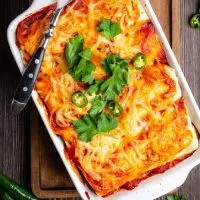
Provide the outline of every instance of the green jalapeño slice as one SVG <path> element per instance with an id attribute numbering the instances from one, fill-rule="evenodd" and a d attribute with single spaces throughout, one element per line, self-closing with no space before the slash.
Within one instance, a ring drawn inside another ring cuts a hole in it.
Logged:
<path id="1" fill-rule="evenodd" d="M 137 70 L 141 70 L 145 68 L 147 61 L 147 59 L 145 55 L 141 53 L 137 53 L 133 60 L 133 64 L 135 69 Z"/>
<path id="2" fill-rule="evenodd" d="M 111 101 L 108 105 L 108 109 L 111 114 L 115 117 L 119 117 L 123 111 L 123 109 L 121 105 L 116 101 Z"/>
<path id="3" fill-rule="evenodd" d="M 200 28 L 200 14 L 195 14 L 191 17 L 190 22 L 190 27 L 193 28 Z"/>
<path id="4" fill-rule="evenodd" d="M 78 92 L 73 93 L 72 97 L 72 101 L 77 107 L 81 108 L 85 107 L 88 103 L 88 101 L 86 97 L 81 91 L 76 91 Z"/>

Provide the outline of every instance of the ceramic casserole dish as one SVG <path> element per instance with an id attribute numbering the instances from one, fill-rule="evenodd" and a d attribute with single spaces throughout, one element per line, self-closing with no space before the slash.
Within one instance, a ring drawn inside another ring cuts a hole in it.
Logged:
<path id="1" fill-rule="evenodd" d="M 134 200 L 132 199 L 140 200 L 149 199 L 149 200 L 157 198 L 168 193 L 181 185 L 186 179 L 190 171 L 196 166 L 200 163 L 200 149 L 197 149 L 194 154 L 172 168 L 168 170 L 162 174 L 158 174 L 145 180 L 137 187 L 133 191 L 122 190 L 118 191 L 111 195 L 107 197 L 103 198 L 98 196 L 93 192 L 92 192 L 88 186 L 81 181 L 74 171 L 69 160 L 67 160 L 64 151 L 64 144 L 61 138 L 57 137 L 52 131 L 45 113 L 44 109 L 38 101 L 38 93 L 34 90 L 32 94 L 32 97 L 51 138 L 65 166 L 65 167 L 74 183 L 82 199 L 88 199 L 88 193 L 91 200 L 97 200 L 103 199 L 108 200 Z M 175 69 L 182 91 L 182 95 L 187 106 L 192 121 L 198 132 L 200 132 L 200 111 L 178 63 L 173 52 L 161 27 L 150 4 L 148 0 L 140 0 L 140 1 L 147 13 L 156 30 L 167 56 L 169 64 Z M 9 44 L 13 55 L 20 71 L 22 75 L 25 69 L 18 46 L 16 44 L 16 30 L 19 23 L 29 15 L 39 10 L 43 7 L 51 4 L 53 0 L 34 0 L 31 6 L 23 13 L 14 19 L 10 24 L 8 28 L 7 35 Z"/>

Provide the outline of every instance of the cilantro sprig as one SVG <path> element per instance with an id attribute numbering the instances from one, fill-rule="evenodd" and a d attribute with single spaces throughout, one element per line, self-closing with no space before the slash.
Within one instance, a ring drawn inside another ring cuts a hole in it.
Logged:
<path id="1" fill-rule="evenodd" d="M 104 113 L 100 115 L 97 122 L 97 130 L 100 132 L 107 132 L 116 128 L 117 126 L 117 122 L 116 118 L 112 118 L 109 114 L 106 114 Z"/>
<path id="2" fill-rule="evenodd" d="M 92 53 L 90 49 L 84 49 L 83 51 L 79 53 L 79 55 L 81 58 L 77 67 L 74 68 L 72 74 L 73 78 L 78 81 L 82 81 L 82 82 L 91 84 L 92 83 L 94 79 L 94 75 L 91 73 L 95 70 L 95 66 L 90 60 L 89 62 L 90 57 L 91 59 Z"/>
<path id="3" fill-rule="evenodd" d="M 103 18 L 100 23 L 96 28 L 97 31 L 101 33 L 101 35 L 102 35 L 107 38 L 111 40 L 113 40 L 115 36 L 121 33 L 121 29 L 119 24 L 111 21 L 111 20 Z"/>
<path id="4" fill-rule="evenodd" d="M 88 113 L 88 114 L 84 116 L 80 119 L 76 121 L 73 123 L 75 130 L 78 134 L 78 138 L 82 141 L 88 142 L 89 141 L 97 134 L 101 133 L 105 133 L 110 131 L 116 128 L 118 124 L 117 119 L 117 118 L 112 115 L 112 113 L 107 114 L 107 113 L 104 112 L 106 107 L 108 106 L 108 101 L 103 100 L 102 96 L 95 96 L 95 97 L 91 102 L 91 108 Z"/>
<path id="5" fill-rule="evenodd" d="M 103 60 L 101 64 L 104 70 L 108 74 L 108 78 L 105 80 L 98 80 L 94 81 L 94 77 L 92 73 L 95 69 L 95 65 L 90 61 L 92 54 L 91 50 L 88 48 L 84 48 L 84 41 L 81 35 L 78 35 L 73 38 L 69 40 L 68 44 L 66 46 L 65 52 L 66 60 L 68 65 L 69 71 L 73 78 L 77 81 L 81 81 L 85 83 L 91 84 L 86 92 L 90 95 L 97 94 L 92 101 L 91 99 L 91 107 L 87 115 L 84 116 L 80 119 L 73 122 L 74 128 L 77 133 L 80 140 L 88 142 L 93 138 L 96 134 L 109 132 L 117 127 L 117 118 L 111 113 L 108 114 L 109 109 L 107 109 L 110 101 L 114 101 L 125 86 L 128 82 L 128 64 L 126 60 L 121 59 L 119 55 L 109 55 Z M 114 30 L 111 34 L 110 38 L 113 38 L 119 31 Z M 115 29 L 116 25 L 110 22 L 110 29 Z"/>
<path id="6" fill-rule="evenodd" d="M 91 140 L 93 136 L 97 134 L 97 130 L 96 126 L 97 127 L 96 123 L 94 119 L 91 115 L 87 114 L 89 115 L 86 115 L 81 119 L 74 121 L 73 124 L 80 140 L 83 141 L 87 142 Z"/>
<path id="7" fill-rule="evenodd" d="M 76 66 L 78 65 L 80 59 L 79 54 L 83 49 L 83 42 L 84 42 L 83 38 L 80 34 L 70 39 L 66 46 L 65 51 L 65 55 L 68 66 L 70 70 Z"/>
<path id="8" fill-rule="evenodd" d="M 167 196 L 166 199 L 167 200 L 186 200 L 186 198 L 182 196 L 174 195 L 169 195 L 171 196 Z"/>
<path id="9" fill-rule="evenodd" d="M 117 119 L 112 117 L 110 114 L 106 114 L 104 111 L 104 109 L 106 106 L 107 102 L 103 100 L 101 96 L 95 96 L 95 97 L 91 102 L 91 108 L 88 114 L 84 116 L 80 119 L 74 122 L 73 124 L 75 129 L 78 134 L 78 138 L 83 141 L 87 142 L 91 140 L 96 134 L 108 132 L 116 128 L 117 126 Z"/>
<path id="10" fill-rule="evenodd" d="M 122 60 L 118 54 L 116 55 L 108 55 L 105 60 L 101 63 L 103 68 L 105 72 L 109 74 L 109 78 L 104 81 L 95 81 L 94 84 L 91 85 L 87 91 L 88 91 L 89 95 L 93 93 L 98 94 L 100 91 L 103 95 L 103 99 L 107 101 L 115 100 L 116 98 L 119 94 L 124 88 L 128 83 L 128 76 L 129 72 L 128 68 L 128 64 L 127 60 Z"/>
<path id="11" fill-rule="evenodd" d="M 91 140 L 95 135 L 99 133 L 108 132 L 111 130 L 116 128 L 117 126 L 117 121 L 115 118 L 111 118 L 111 116 L 107 114 L 103 113 L 101 113 L 101 114 L 95 117 L 90 114 L 85 115 L 84 117 L 80 119 L 73 122 L 73 124 L 77 133 L 78 133 L 78 137 L 81 141 L 85 141 L 86 142 L 91 141 Z"/>
<path id="12" fill-rule="evenodd" d="M 96 96 L 91 102 L 91 108 L 89 112 L 91 114 L 89 115 L 96 116 L 101 113 L 104 109 L 106 105 L 106 101 L 102 100 L 102 97 L 100 96 Z"/>
<path id="13" fill-rule="evenodd" d="M 87 90 L 87 93 L 91 95 L 94 94 L 99 94 L 100 91 L 100 87 L 103 82 L 103 80 L 97 80 L 94 82 L 93 83 Z"/>
<path id="14" fill-rule="evenodd" d="M 91 48 L 90 50 L 89 48 L 83 49 L 83 45 L 84 41 L 82 36 L 80 34 L 70 39 L 66 46 L 65 53 L 66 60 L 69 68 L 70 73 L 75 80 L 78 81 L 82 81 L 82 82 L 91 84 L 92 83 L 94 79 L 94 75 L 91 73 L 95 70 L 95 66 L 90 60 L 90 59 L 92 56 Z"/>

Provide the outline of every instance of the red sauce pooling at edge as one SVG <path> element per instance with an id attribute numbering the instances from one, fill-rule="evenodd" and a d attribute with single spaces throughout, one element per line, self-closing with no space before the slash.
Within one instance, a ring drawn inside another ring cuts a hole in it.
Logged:
<path id="1" fill-rule="evenodd" d="M 121 187 L 125 189 L 127 190 L 131 190 L 138 186 L 142 181 L 148 178 L 157 174 L 159 174 L 163 173 L 169 169 L 173 167 L 177 164 L 179 163 L 190 156 L 191 154 L 187 155 L 182 157 L 183 158 L 178 159 L 166 164 L 167 165 L 164 165 L 150 171 L 145 177 L 138 179 L 133 180 L 128 182 Z"/>

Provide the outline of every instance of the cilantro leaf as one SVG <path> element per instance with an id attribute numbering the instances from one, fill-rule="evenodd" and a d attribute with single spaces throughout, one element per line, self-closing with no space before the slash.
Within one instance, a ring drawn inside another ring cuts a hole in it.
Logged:
<path id="1" fill-rule="evenodd" d="M 115 78 L 111 77 L 108 79 L 101 85 L 100 90 L 100 91 L 104 92 L 103 97 L 104 99 L 109 101 L 114 100 L 115 100 L 118 94 L 115 90 L 115 84 L 114 79 Z"/>
<path id="2" fill-rule="evenodd" d="M 113 38 L 117 35 L 121 33 L 121 29 L 119 24 L 111 21 L 111 20 L 103 18 L 100 23 L 99 26 L 96 27 L 96 30 L 102 34 L 100 35 L 104 35 L 103 36 L 108 38 L 109 39 L 113 40 Z"/>
<path id="3" fill-rule="evenodd" d="M 77 120 L 73 122 L 74 128 L 78 135 L 78 138 L 82 141 L 89 142 L 96 134 L 104 132 L 107 132 L 116 128 L 117 126 L 117 121 L 116 119 L 111 117 L 110 115 L 102 113 L 101 115 L 94 117 L 93 116 L 89 114 L 85 115 L 82 119 Z"/>
<path id="4" fill-rule="evenodd" d="M 89 60 L 92 56 L 92 54 L 91 49 L 87 48 L 85 49 L 81 52 L 80 51 L 79 56 L 86 60 Z"/>
<path id="5" fill-rule="evenodd" d="M 97 130 L 100 132 L 107 132 L 116 128 L 117 126 L 117 120 L 115 118 L 111 118 L 111 116 L 107 114 L 102 113 L 99 117 L 97 123 Z"/>
<path id="6" fill-rule="evenodd" d="M 127 62 L 129 61 L 120 58 L 119 54 L 113 55 L 111 54 L 107 56 L 106 59 L 101 62 L 102 68 L 103 66 L 104 71 L 110 75 L 112 75 L 116 67 L 117 66 L 118 66 L 123 69 L 127 70 L 128 68 Z"/>
<path id="7" fill-rule="evenodd" d="M 83 49 L 83 39 L 81 35 L 78 35 L 71 39 L 70 40 L 68 44 L 67 44 L 65 52 L 66 55 L 66 59 L 68 64 L 69 70 L 73 78 L 77 81 L 83 81 L 81 82 L 92 84 L 93 80 L 94 80 L 94 76 L 91 72 L 95 70 L 95 65 L 90 61 L 89 60 L 92 56 L 91 48 L 90 50 L 89 48 Z"/>
<path id="8" fill-rule="evenodd" d="M 103 92 L 103 96 L 105 100 L 115 100 L 116 98 L 123 89 L 128 82 L 128 66 L 127 61 L 120 58 L 119 55 L 108 55 L 106 59 L 102 62 L 102 64 L 104 71 L 111 75 L 110 76 L 106 81 L 105 81 L 101 84 L 100 91 Z"/>
<path id="9" fill-rule="evenodd" d="M 167 196 L 166 199 L 167 200 L 186 200 L 186 198 L 182 196 L 174 195 L 169 195 L 171 196 Z"/>
<path id="10" fill-rule="evenodd" d="M 81 119 L 77 120 L 73 122 L 73 124 L 77 133 L 79 134 L 79 139 L 83 141 L 87 142 L 91 140 L 93 136 L 97 134 L 96 128 L 96 124 L 95 120 L 90 116 L 92 115 L 86 115 Z"/>
<path id="11" fill-rule="evenodd" d="M 77 67 L 75 68 L 74 69 L 72 75 L 74 79 L 78 81 L 82 81 L 82 82 L 91 84 L 93 81 L 94 77 L 91 72 L 95 70 L 95 66 L 92 62 L 87 60 L 83 58 L 84 59 L 81 59 Z"/>
<path id="12" fill-rule="evenodd" d="M 166 200 L 176 200 L 178 199 L 174 198 L 174 196 L 167 196 Z"/>
<path id="13" fill-rule="evenodd" d="M 82 77 L 81 81 L 82 79 L 82 82 L 92 84 L 92 83 L 94 79 L 94 75 L 92 74 L 87 74 L 89 75 L 84 75 L 86 76 Z"/>
<path id="14" fill-rule="evenodd" d="M 93 84 L 88 88 L 87 93 L 91 95 L 94 94 L 98 94 L 100 91 L 100 86 L 103 82 L 103 80 L 97 80 L 93 83 L 95 84 Z"/>
<path id="15" fill-rule="evenodd" d="M 107 102 L 103 101 L 101 96 L 96 96 L 91 102 L 92 106 L 89 112 L 91 116 L 92 115 L 95 116 L 102 112 L 105 107 L 106 103 Z"/>
<path id="16" fill-rule="evenodd" d="M 79 60 L 79 55 L 78 55 L 83 49 L 83 42 L 84 42 L 83 38 L 80 34 L 76 36 L 69 40 L 69 41 L 66 46 L 65 51 L 65 55 L 66 59 L 69 69 L 70 69 L 78 64 Z"/>

